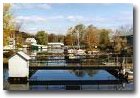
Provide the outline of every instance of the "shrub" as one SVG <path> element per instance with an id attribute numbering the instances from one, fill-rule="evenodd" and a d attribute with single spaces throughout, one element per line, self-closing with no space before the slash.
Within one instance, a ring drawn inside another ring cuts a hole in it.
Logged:
<path id="1" fill-rule="evenodd" d="M 6 58 L 7 58 L 11 57 L 14 53 L 15 52 L 11 50 L 8 52 L 3 53 L 3 57 Z"/>

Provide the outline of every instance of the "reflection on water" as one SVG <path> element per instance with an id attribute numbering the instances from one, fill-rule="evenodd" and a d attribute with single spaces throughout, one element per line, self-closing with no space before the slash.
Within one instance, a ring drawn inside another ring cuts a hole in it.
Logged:
<path id="1" fill-rule="evenodd" d="M 111 79 L 112 80 L 116 80 L 116 78 L 112 75 L 107 72 L 108 71 L 102 70 L 89 70 L 91 71 L 87 70 L 39 70 L 29 79 L 34 80 L 107 80 Z"/>

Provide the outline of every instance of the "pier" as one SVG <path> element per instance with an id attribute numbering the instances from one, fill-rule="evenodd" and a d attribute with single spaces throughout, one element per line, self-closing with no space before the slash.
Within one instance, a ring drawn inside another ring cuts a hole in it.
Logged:
<path id="1" fill-rule="evenodd" d="M 50 54 L 52 55 L 41 55 L 41 57 L 45 57 L 45 61 L 44 59 L 42 60 L 32 60 L 31 59 L 29 68 L 30 72 L 29 76 L 33 76 L 31 75 L 33 74 L 38 70 L 98 70 L 102 69 L 100 70 L 105 70 L 117 78 L 123 80 L 127 80 L 127 78 L 128 76 L 123 72 L 124 68 L 131 67 L 126 65 L 128 64 L 123 64 L 122 65 L 119 61 L 120 58 L 117 57 L 109 57 L 108 55 L 104 58 L 99 58 L 100 55 L 97 55 L 93 57 L 94 56 L 88 55 L 77 55 L 81 58 L 77 59 L 67 59 L 66 56 L 68 55 L 62 54 L 56 54 L 58 55 L 52 54 L 54 55 Z M 36 81 L 37 83 L 41 83 L 41 81 Z M 130 58 L 124 58 L 126 59 L 132 59 Z M 122 60 L 123 58 L 124 57 L 121 57 Z M 124 61 L 122 62 L 124 63 Z M 35 82 L 34 80 L 33 82 Z M 48 80 L 47 82 L 49 82 Z"/>
<path id="2" fill-rule="evenodd" d="M 112 70 L 117 69 L 121 69 L 121 66 L 115 66 L 101 65 L 89 65 L 85 66 L 30 66 L 29 69 L 32 70 L 62 70 L 60 69 L 65 70 L 79 70 L 90 69 L 92 70 L 95 69 L 93 70 L 97 69 L 101 69 L 108 70 L 106 69 Z"/>
<path id="3" fill-rule="evenodd" d="M 123 81 L 117 80 L 29 80 L 29 84 L 32 85 L 108 85 L 117 84 L 121 84 L 127 81 L 121 80 Z"/>

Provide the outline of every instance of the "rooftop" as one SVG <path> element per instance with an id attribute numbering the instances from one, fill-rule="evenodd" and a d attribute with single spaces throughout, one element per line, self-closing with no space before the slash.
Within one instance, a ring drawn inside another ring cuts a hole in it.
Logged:
<path id="1" fill-rule="evenodd" d="M 57 42 L 50 42 L 52 43 L 48 43 L 48 45 L 65 45 L 63 43 Z"/>
<path id="2" fill-rule="evenodd" d="M 17 55 L 26 60 L 30 60 L 31 59 L 30 56 L 29 56 L 23 52 L 21 51 L 20 51 L 16 53 Z"/>

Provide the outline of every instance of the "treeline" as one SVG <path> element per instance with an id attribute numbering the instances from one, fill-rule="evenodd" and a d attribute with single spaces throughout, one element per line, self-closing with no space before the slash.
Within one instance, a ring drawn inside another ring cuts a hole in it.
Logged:
<path id="1" fill-rule="evenodd" d="M 38 31 L 36 35 L 35 36 L 36 39 L 38 44 L 48 45 L 46 44 L 49 42 L 61 42 L 68 46 L 77 46 L 79 42 L 80 47 L 83 47 L 88 49 L 91 50 L 95 48 L 100 47 L 102 49 L 106 49 L 109 45 L 110 47 L 110 41 L 109 34 L 111 31 L 107 29 L 99 29 L 92 25 L 90 25 L 86 27 L 86 26 L 82 24 L 79 24 L 73 27 L 69 28 L 65 35 L 48 34 L 47 32 L 43 31 Z"/>
<path id="2" fill-rule="evenodd" d="M 106 49 L 109 45 L 110 47 L 110 40 L 109 35 L 111 32 L 110 30 L 106 29 L 99 29 L 96 27 L 92 25 L 86 26 L 83 24 L 79 24 L 75 26 L 70 28 L 69 29 L 65 37 L 64 41 L 65 45 L 74 46 L 78 45 L 79 42 L 80 44 L 81 45 L 79 46 L 84 47 L 90 50 L 91 50 L 95 48 L 100 47 L 100 49 Z"/>
<path id="3" fill-rule="evenodd" d="M 110 29 L 100 29 L 92 25 L 86 26 L 83 24 L 79 24 L 73 27 L 69 28 L 64 39 L 64 44 L 70 46 L 74 46 L 78 45 L 78 41 L 79 42 L 81 47 L 83 47 L 88 50 L 93 50 L 98 49 L 102 51 L 112 52 L 119 53 L 124 53 L 124 52 L 128 54 L 132 54 L 133 50 L 133 26 L 131 25 L 126 25 L 122 26 L 114 31 Z"/>

